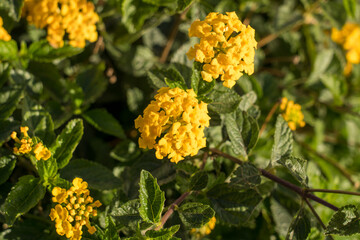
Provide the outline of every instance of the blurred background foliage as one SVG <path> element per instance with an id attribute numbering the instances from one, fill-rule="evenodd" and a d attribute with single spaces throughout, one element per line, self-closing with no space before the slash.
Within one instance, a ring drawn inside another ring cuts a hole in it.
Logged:
<path id="1" fill-rule="evenodd" d="M 307 159 L 305 169 L 310 188 L 338 189 L 355 191 L 359 188 L 360 101 L 358 92 L 360 88 L 360 66 L 354 65 L 352 73 L 348 78 L 342 74 L 346 63 L 343 48 L 331 40 L 331 28 L 340 28 L 348 21 L 360 23 L 360 9 L 358 1 L 352 0 L 317 1 L 303 0 L 254 0 L 248 1 L 230 0 L 93 0 L 100 20 L 97 24 L 99 39 L 82 49 L 70 48 L 59 53 L 54 50 L 44 51 L 46 31 L 28 24 L 24 18 L 19 19 L 19 6 L 8 4 L 6 0 L 0 0 L 0 7 L 4 25 L 16 44 L 11 50 L 0 47 L 0 110 L 8 109 L 0 123 L 0 155 L 6 155 L 8 151 L 6 147 L 11 132 L 18 129 L 21 124 L 27 123 L 26 116 L 31 112 L 37 116 L 30 129 L 38 136 L 43 136 L 44 144 L 51 144 L 70 119 L 84 118 L 84 134 L 69 164 L 60 171 L 60 177 L 69 180 L 78 175 L 88 182 L 94 196 L 102 202 L 104 206 L 97 220 L 98 226 L 105 227 L 105 216 L 121 205 L 138 197 L 140 170 L 149 170 L 157 180 L 166 197 L 165 207 L 169 205 L 188 189 L 189 177 L 200 169 L 203 152 L 197 157 L 188 158 L 178 164 L 156 159 L 152 151 L 139 150 L 137 143 L 138 134 L 134 126 L 134 120 L 145 108 L 159 88 L 166 85 L 159 76 L 165 75 L 162 71 L 171 65 L 180 72 L 186 81 L 190 79 L 193 63 L 187 59 L 186 52 L 197 40 L 188 38 L 188 30 L 192 22 L 197 19 L 203 20 L 208 13 L 235 11 L 241 20 L 255 29 L 258 46 L 255 57 L 255 74 L 240 78 L 230 94 L 251 96 L 250 105 L 246 110 L 262 126 L 268 113 L 282 96 L 301 104 L 307 126 L 294 132 L 294 155 Z M 247 222 L 231 224 L 215 209 L 217 220 L 215 229 L 203 239 L 285 239 L 291 222 L 300 208 L 301 198 L 284 188 L 263 180 L 259 193 L 264 198 L 254 209 L 257 213 Z M 46 193 L 45 198 L 10 229 L 5 224 L 0 237 L 6 239 L 63 239 L 56 235 L 48 216 L 50 205 L 50 194 Z M 204 168 L 209 178 L 206 190 L 190 196 L 188 200 L 209 204 L 215 197 L 211 195 L 217 185 L 230 179 L 236 167 L 234 163 L 222 157 L 210 157 Z M 210 108 L 211 126 L 206 132 L 208 144 L 236 156 L 224 126 L 224 115 Z M 271 154 L 276 117 L 274 116 L 267 125 L 256 145 L 249 154 L 248 160 L 264 169 L 268 165 Z M 18 162 L 16 167 L 7 181 L 0 186 L 0 205 L 4 202 L 10 189 L 20 176 L 31 173 L 26 163 Z M 358 205 L 358 197 L 323 193 L 316 194 L 337 206 L 348 204 Z M 131 236 L 136 228 L 135 219 L 114 218 L 121 237 Z M 305 213 L 311 226 L 311 231 L 307 239 L 326 239 L 316 220 L 307 209 Z M 182 223 L 179 214 L 175 213 L 166 226 L 180 224 L 180 229 L 176 236 L 182 239 L 190 239 L 189 228 Z M 334 211 L 317 204 L 313 205 L 326 225 Z M 276 175 L 293 183 L 298 184 L 285 168 L 276 167 Z M 358 239 L 358 236 L 334 237 L 334 239 Z M 236 108 L 241 101 L 233 100 Z M 87 239 L 96 239 L 89 235 Z"/>

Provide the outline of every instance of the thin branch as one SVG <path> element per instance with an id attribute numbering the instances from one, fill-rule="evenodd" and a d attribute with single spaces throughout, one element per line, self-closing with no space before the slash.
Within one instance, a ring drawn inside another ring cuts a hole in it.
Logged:
<path id="1" fill-rule="evenodd" d="M 183 13 L 177 15 L 171 31 L 166 44 L 163 50 L 159 61 L 161 62 L 159 63 L 165 63 L 169 54 L 176 37 L 176 35 L 177 35 L 180 23 L 184 20 L 186 15 L 190 8 L 191 4 L 182 12 Z"/>
<path id="2" fill-rule="evenodd" d="M 299 194 L 302 198 L 308 198 L 321 204 L 335 211 L 339 210 L 338 209 L 337 207 L 326 201 L 312 194 L 307 192 L 306 189 L 304 189 L 291 183 L 280 178 L 272 174 L 264 169 L 258 168 L 259 172 L 265 177 Z M 209 150 L 234 162 L 241 165 L 244 162 L 239 159 L 221 151 L 217 149 L 211 148 Z"/>
<path id="3" fill-rule="evenodd" d="M 326 230 L 326 227 L 324 223 L 323 222 L 320 217 L 315 210 L 308 200 L 305 198 L 304 200 L 307 204 L 311 211 L 318 221 L 324 230 L 325 228 Z"/>
<path id="4" fill-rule="evenodd" d="M 342 194 L 351 195 L 360 196 L 360 193 L 358 192 L 345 191 L 341 190 L 337 190 L 321 189 L 308 189 L 305 191 L 310 192 L 323 192 L 327 193 Z"/>
<path id="5" fill-rule="evenodd" d="M 265 130 L 268 123 L 269 122 L 276 111 L 279 105 L 279 101 L 275 103 L 268 114 L 259 132 L 259 138 L 260 138 L 264 130 Z"/>
<path id="6" fill-rule="evenodd" d="M 357 188 L 359 185 L 359 183 L 358 183 L 353 180 L 351 175 L 346 168 L 345 168 L 336 161 L 333 159 L 325 155 L 318 152 L 312 148 L 307 144 L 303 142 L 299 141 L 295 138 L 296 142 L 299 144 L 309 152 L 324 160 L 325 161 L 330 164 L 338 170 L 353 186 Z"/>
<path id="7" fill-rule="evenodd" d="M 202 159 L 202 164 L 200 168 L 202 170 L 203 170 L 206 164 L 207 160 L 209 156 L 208 152 L 205 152 Z"/>
<path id="8" fill-rule="evenodd" d="M 163 216 L 161 219 L 161 223 L 157 228 L 156 226 L 155 230 L 160 230 L 164 225 L 168 219 L 173 213 L 174 212 L 174 208 L 182 203 L 186 198 L 187 197 L 192 193 L 190 192 L 185 192 L 185 193 L 181 195 L 178 199 L 176 199 L 174 203 L 172 203 L 167 211 Z"/>

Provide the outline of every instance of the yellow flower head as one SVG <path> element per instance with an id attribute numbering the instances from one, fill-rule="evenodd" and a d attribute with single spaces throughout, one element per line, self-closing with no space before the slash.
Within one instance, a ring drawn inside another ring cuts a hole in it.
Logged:
<path id="1" fill-rule="evenodd" d="M 216 222 L 216 218 L 214 217 L 212 217 L 209 222 L 200 228 L 194 228 L 190 230 L 190 234 L 194 236 L 196 239 L 200 239 L 206 235 L 209 235 L 211 232 L 215 227 Z"/>
<path id="2" fill-rule="evenodd" d="M 12 132 L 10 136 L 11 138 L 15 140 L 15 146 L 13 149 L 14 153 L 18 155 L 31 153 L 32 151 L 35 156 L 37 160 L 47 160 L 51 157 L 51 153 L 48 148 L 47 148 L 40 142 L 35 145 L 35 148 L 32 138 L 29 137 L 28 132 L 29 128 L 26 126 L 24 127 L 20 127 L 20 131 L 23 135 L 21 139 L 18 138 L 16 132 Z"/>
<path id="3" fill-rule="evenodd" d="M 331 38 L 335 42 L 342 45 L 344 49 L 345 51 L 346 49 L 346 56 L 347 64 L 344 70 L 344 73 L 346 76 L 350 74 L 352 70 L 352 64 L 359 64 L 360 62 L 360 45 L 358 44 L 360 41 L 360 24 L 350 23 L 349 22 L 345 24 L 341 30 L 337 30 L 336 28 L 332 28 Z"/>
<path id="4" fill-rule="evenodd" d="M 58 187 L 54 187 L 52 191 L 53 198 L 52 199 L 53 203 L 58 203 L 55 207 L 51 209 L 50 217 L 52 221 L 55 221 L 55 225 L 57 233 L 62 236 L 64 235 L 72 240 L 80 240 L 82 237 L 82 227 L 85 225 L 87 228 L 89 233 L 92 234 L 96 231 L 95 227 L 90 225 L 89 216 L 97 216 L 97 210 L 94 208 L 100 207 L 102 204 L 98 200 L 93 203 L 93 198 L 89 196 L 90 192 L 87 188 L 87 183 L 80 178 L 75 178 L 72 183 L 74 185 L 68 190 Z"/>
<path id="5" fill-rule="evenodd" d="M 11 40 L 11 36 L 8 33 L 3 27 L 3 20 L 0 16 L 0 40 L 9 41 Z"/>
<path id="6" fill-rule="evenodd" d="M 196 62 L 204 63 L 202 72 L 201 72 L 203 80 L 210 82 L 220 76 L 224 86 L 230 88 L 234 86 L 236 81 L 242 76 L 244 72 L 250 75 L 254 73 L 254 63 L 255 49 L 257 45 L 255 38 L 255 30 L 249 26 L 245 26 L 238 18 L 235 12 L 228 12 L 225 15 L 213 12 L 206 17 L 204 21 L 197 20 L 192 23 L 189 32 L 189 37 L 196 37 L 200 38 L 200 43 L 190 48 L 187 55 L 190 60 L 195 59 Z"/>
<path id="7" fill-rule="evenodd" d="M 304 117 L 303 113 L 301 111 L 301 107 L 299 104 L 295 104 L 293 101 L 289 101 L 285 96 L 281 101 L 280 110 L 281 108 L 283 118 L 288 122 L 288 125 L 291 130 L 295 131 L 297 127 L 303 127 L 305 126 Z"/>
<path id="8" fill-rule="evenodd" d="M 82 0 L 25 0 L 25 3 L 23 13 L 29 23 L 34 25 L 39 28 L 43 28 L 47 27 L 47 39 L 52 46 L 57 48 L 62 47 L 64 43 L 63 39 L 66 33 L 68 36 L 69 44 L 75 47 L 84 48 L 86 40 L 93 42 L 97 40 L 98 36 L 96 29 L 96 23 L 100 18 L 94 10 L 95 9 L 93 3 Z"/>
<path id="9" fill-rule="evenodd" d="M 156 158 L 161 159 L 167 156 L 171 162 L 177 163 L 186 156 L 193 156 L 197 154 L 200 149 L 206 146 L 206 139 L 204 136 L 204 128 L 209 126 L 210 117 L 208 116 L 207 103 L 197 101 L 195 92 L 191 89 L 185 91 L 179 88 L 172 88 L 165 87 L 160 89 L 155 97 L 155 101 L 151 101 L 144 111 L 144 115 L 138 117 L 135 121 L 135 128 L 138 128 L 141 134 L 138 145 L 142 148 L 156 149 Z"/>

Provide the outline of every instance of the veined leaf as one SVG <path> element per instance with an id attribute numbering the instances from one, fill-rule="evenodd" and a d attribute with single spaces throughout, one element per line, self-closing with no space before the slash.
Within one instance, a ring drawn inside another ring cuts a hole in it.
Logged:
<path id="1" fill-rule="evenodd" d="M 142 169 L 140 177 L 140 183 L 139 196 L 141 205 L 139 209 L 139 213 L 143 220 L 149 222 L 154 223 L 158 223 L 160 220 L 162 211 L 164 207 L 165 195 L 163 191 L 161 191 L 156 179 L 148 172 Z"/>
<path id="2" fill-rule="evenodd" d="M 59 169 L 60 169 L 66 166 L 72 157 L 72 155 L 81 139 L 83 134 L 83 123 L 81 119 L 75 119 L 70 121 L 62 131 L 53 144 L 50 149 L 53 154 L 53 156 L 57 161 Z"/>
<path id="3" fill-rule="evenodd" d="M 146 232 L 146 239 L 151 240 L 167 240 L 171 239 L 174 234 L 179 230 L 180 226 L 181 225 L 175 225 L 169 228 L 165 228 L 158 230 L 150 230 Z"/>
<path id="4" fill-rule="evenodd" d="M 85 120 L 95 127 L 98 130 L 103 132 L 117 137 L 121 139 L 126 139 L 126 136 L 121 125 L 119 123 L 110 113 L 108 113 L 106 109 L 93 109 L 91 110 L 86 112 L 82 114 Z"/>
<path id="5" fill-rule="evenodd" d="M 193 65 L 191 79 L 191 87 L 195 92 L 199 96 L 207 94 L 215 87 L 216 81 L 214 80 L 210 82 L 204 81 L 201 75 L 202 68 L 203 64 L 196 62 L 194 62 Z"/>
<path id="6" fill-rule="evenodd" d="M 281 160 L 282 159 L 291 157 L 292 151 L 293 136 L 292 132 L 288 126 L 288 124 L 283 118 L 281 115 L 279 115 L 276 122 L 276 126 L 274 138 L 274 145 L 273 145 L 271 157 L 272 163 L 274 163 Z"/>
<path id="7" fill-rule="evenodd" d="M 8 155 L 10 156 L 4 156 L 0 157 L 0 185 L 6 181 L 10 176 L 14 168 L 16 163 L 16 158 L 12 155 Z"/>
<path id="8" fill-rule="evenodd" d="M 76 177 L 80 177 L 89 184 L 90 187 L 99 190 L 108 190 L 118 188 L 121 186 L 121 180 L 115 177 L 111 171 L 102 165 L 98 163 L 84 159 L 74 159 L 64 168 L 60 172 L 61 177 L 71 181 Z"/>
<path id="9" fill-rule="evenodd" d="M 309 235 L 311 228 L 311 224 L 309 219 L 306 215 L 304 208 L 301 208 L 297 213 L 293 219 L 293 220 L 290 225 L 286 238 L 286 240 L 306 240 L 308 235 Z"/>
<path id="10" fill-rule="evenodd" d="M 118 207 L 112 207 L 110 212 L 109 214 L 119 223 L 124 226 L 128 226 L 130 224 L 134 222 L 138 222 L 141 218 L 139 212 L 140 205 L 140 201 L 138 199 L 134 199 L 127 202 Z"/>
<path id="11" fill-rule="evenodd" d="M 23 88 L 21 87 L 16 86 L 12 87 L 3 87 L 0 91 L 0 120 L 7 120 L 12 114 L 15 110 L 17 105 L 19 102 L 23 97 Z"/>
<path id="12" fill-rule="evenodd" d="M 192 202 L 188 203 L 182 204 L 178 210 L 179 215 L 182 221 L 187 227 L 194 228 L 199 228 L 203 226 L 205 224 L 209 222 L 209 221 L 215 214 L 214 210 L 209 206 L 201 203 L 195 202 Z"/>
<path id="13" fill-rule="evenodd" d="M 250 91 L 250 92 L 242 96 L 239 106 L 239 107 L 242 111 L 246 111 L 255 103 L 257 99 L 257 95 L 252 91 Z"/>
<path id="14" fill-rule="evenodd" d="M 37 204 L 44 196 L 45 192 L 45 188 L 42 183 L 41 179 L 28 175 L 21 177 L 14 187 L 11 190 L 4 203 L 1 208 L 1 212 L 5 215 L 6 223 L 11 225 L 15 222 L 16 218 L 27 212 Z"/>
<path id="15" fill-rule="evenodd" d="M 190 179 L 190 190 L 197 191 L 201 190 L 207 186 L 208 181 L 208 177 L 207 173 L 203 171 L 200 171 L 193 174 Z"/>
<path id="16" fill-rule="evenodd" d="M 326 233 L 329 234 L 335 234 L 343 236 L 349 236 L 358 233 L 360 233 L 360 214 L 356 206 L 352 205 L 347 205 L 342 207 L 336 212 L 335 212 L 330 221 L 326 229 Z"/>
<path id="17" fill-rule="evenodd" d="M 36 161 L 36 165 L 40 178 L 46 183 L 48 183 L 49 179 L 53 178 L 56 176 L 58 169 L 56 159 L 54 159 L 52 155 L 48 160 L 38 160 Z"/>
<path id="18" fill-rule="evenodd" d="M 165 83 L 171 88 L 180 88 L 184 90 L 188 89 L 187 88 L 186 83 L 184 79 L 180 73 L 173 67 L 171 67 L 163 71 Z"/>
<path id="19" fill-rule="evenodd" d="M 256 166 L 249 162 L 245 162 L 244 164 L 239 165 L 239 166 L 234 173 L 234 177 L 230 179 L 232 184 L 237 184 L 243 186 L 252 188 L 253 187 L 260 184 L 261 180 L 260 173 Z"/>
<path id="20" fill-rule="evenodd" d="M 292 175 L 304 186 L 307 187 L 308 185 L 308 178 L 306 172 L 306 165 L 307 161 L 301 158 L 290 156 L 291 157 L 281 159 L 279 162 L 282 165 L 287 168 Z"/>
<path id="21" fill-rule="evenodd" d="M 241 98 L 234 90 L 230 89 L 227 88 L 221 85 L 217 84 L 214 88 L 214 90 L 209 94 L 209 98 L 213 101 L 208 106 L 209 109 L 218 113 L 229 113 L 235 111 L 238 107 L 241 100 Z"/>
<path id="22" fill-rule="evenodd" d="M 120 240 L 120 237 L 117 231 L 116 226 L 111 217 L 109 216 L 105 218 L 106 228 L 103 240 Z"/>
<path id="23" fill-rule="evenodd" d="M 42 41 L 35 42 L 31 44 L 28 50 L 29 58 L 40 62 L 50 62 L 57 59 L 60 59 L 73 56 L 74 55 L 78 54 L 84 50 L 81 48 L 77 48 L 73 47 L 70 45 L 64 45 L 63 47 L 59 48 L 55 48 L 50 45 L 47 40 L 40 40 Z"/>

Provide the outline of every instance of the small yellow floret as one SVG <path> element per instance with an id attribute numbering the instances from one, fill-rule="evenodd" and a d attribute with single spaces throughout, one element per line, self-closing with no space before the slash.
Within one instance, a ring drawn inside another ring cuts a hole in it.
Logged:
<path id="1" fill-rule="evenodd" d="M 216 222 L 216 218 L 214 217 L 212 217 L 209 222 L 200 228 L 194 228 L 190 230 L 190 234 L 194 236 L 195 236 L 196 239 L 201 239 L 205 236 L 210 234 L 211 232 L 215 227 Z"/>
<path id="2" fill-rule="evenodd" d="M 186 156 L 193 156 L 197 154 L 200 149 L 206 146 L 206 139 L 204 136 L 204 129 L 209 126 L 210 117 L 208 116 L 207 103 L 197 101 L 195 92 L 191 89 L 185 91 L 179 88 L 170 89 L 166 87 L 160 89 L 155 97 L 155 101 L 151 101 L 144 111 L 144 115 L 138 117 L 135 121 L 135 128 L 138 128 L 141 134 L 138 145 L 142 148 L 156 149 L 156 158 L 161 159 L 167 156 L 171 162 L 177 163 Z"/>
<path id="3" fill-rule="evenodd" d="M 359 64 L 360 62 L 360 44 L 359 46 L 360 38 L 360 24 L 350 23 L 349 22 L 345 24 L 341 30 L 337 30 L 336 28 L 332 28 L 332 30 L 331 37 L 333 41 L 339 44 L 341 44 L 346 52 L 346 57 L 347 63 L 344 69 L 344 73 L 346 76 L 350 75 L 350 74 L 352 70 L 352 64 Z"/>
<path id="4" fill-rule="evenodd" d="M 47 27 L 47 39 L 52 46 L 56 48 L 64 46 L 64 42 L 63 38 L 67 34 L 69 40 L 69 44 L 75 47 L 84 48 L 87 39 L 90 42 L 95 42 L 98 37 L 95 24 L 99 21 L 99 17 L 95 11 L 94 3 L 84 0 L 25 0 L 23 11 L 23 15 L 26 16 L 27 21 L 31 24 L 33 24 L 38 28 L 43 28 Z"/>
<path id="5" fill-rule="evenodd" d="M 189 37 L 196 37 L 200 38 L 200 43 L 190 48 L 187 55 L 190 60 L 195 59 L 196 62 L 204 63 L 201 75 L 204 80 L 210 82 L 220 76 L 224 86 L 229 88 L 233 87 L 238 79 L 242 76 L 244 72 L 250 75 L 254 73 L 254 58 L 257 45 L 255 38 L 255 30 L 249 26 L 245 26 L 238 18 L 235 12 L 229 12 L 225 15 L 212 12 L 206 17 L 204 21 L 197 20 L 193 22 L 189 30 Z"/>
<path id="6" fill-rule="evenodd" d="M 11 39 L 11 37 L 8 33 L 3 27 L 3 20 L 0 16 L 0 40 L 6 41 L 10 41 Z"/>
<path id="7" fill-rule="evenodd" d="M 56 232 L 62 236 L 64 235 L 71 240 L 80 240 L 82 237 L 82 228 L 84 225 L 88 228 L 88 232 L 92 234 L 96 231 L 95 227 L 90 225 L 89 217 L 98 215 L 94 209 L 96 207 L 100 207 L 102 204 L 98 200 L 93 203 L 93 198 L 89 197 L 90 192 L 87 188 L 88 184 L 80 178 L 75 178 L 72 183 L 74 185 L 68 190 L 58 187 L 54 187 L 52 191 L 53 196 L 52 201 L 58 203 L 55 207 L 51 209 L 50 215 L 49 215 L 52 221 L 55 221 Z M 88 201 L 84 201 L 85 197 Z"/>
<path id="8" fill-rule="evenodd" d="M 303 127 L 305 126 L 304 117 L 303 113 L 301 111 L 301 107 L 299 104 L 295 104 L 293 101 L 289 101 L 285 96 L 281 101 L 280 108 L 281 109 L 283 118 L 288 122 L 288 125 L 291 130 L 295 131 L 297 127 Z"/>

